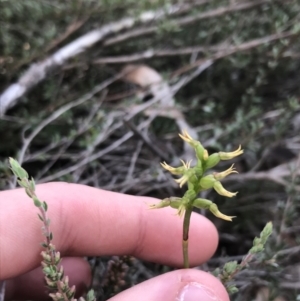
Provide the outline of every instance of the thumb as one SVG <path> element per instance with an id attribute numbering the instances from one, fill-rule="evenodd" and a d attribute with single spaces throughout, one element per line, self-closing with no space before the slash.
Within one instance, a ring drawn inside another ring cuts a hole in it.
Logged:
<path id="1" fill-rule="evenodd" d="M 156 277 L 133 287 L 108 300 L 113 301 L 130 301 L 134 300 L 147 301 L 225 301 L 230 301 L 229 297 L 224 287 L 217 278 L 203 271 L 188 269 L 190 270 L 178 270 Z"/>

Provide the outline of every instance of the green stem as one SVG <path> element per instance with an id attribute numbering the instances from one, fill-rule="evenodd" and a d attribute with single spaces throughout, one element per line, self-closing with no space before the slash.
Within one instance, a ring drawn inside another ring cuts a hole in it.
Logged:
<path id="1" fill-rule="evenodd" d="M 188 245 L 189 231 L 190 221 L 192 210 L 192 206 L 188 206 L 190 207 L 187 207 L 185 212 L 183 224 L 183 239 L 182 243 L 183 253 L 184 264 L 184 268 L 189 268 L 188 251 Z"/>

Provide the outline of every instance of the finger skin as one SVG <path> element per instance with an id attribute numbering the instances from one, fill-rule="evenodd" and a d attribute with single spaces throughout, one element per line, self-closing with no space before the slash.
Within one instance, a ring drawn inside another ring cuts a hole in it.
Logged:
<path id="1" fill-rule="evenodd" d="M 129 289 L 124 291 L 110 299 L 110 301 L 130 301 L 134 300 L 147 301 L 182 301 L 182 291 L 190 284 L 200 286 L 208 294 L 208 300 L 215 301 L 229 301 L 228 295 L 225 289 L 215 277 L 202 271 L 194 270 L 178 270 L 159 276 L 137 285 Z M 48 293 L 44 285 L 41 268 L 36 269 L 23 275 L 7 281 L 5 300 L 49 300 Z M 78 258 L 66 258 L 63 263 L 66 274 L 70 275 L 70 286 L 75 285 L 77 293 L 75 297 L 78 298 L 84 291 L 91 281 L 90 276 L 88 263 Z"/>
<path id="2" fill-rule="evenodd" d="M 45 285 L 43 273 L 41 267 L 38 268 L 17 277 L 6 280 L 5 300 L 49 300 L 49 294 L 50 292 Z M 63 259 L 61 263 L 64 268 L 65 275 L 68 275 L 69 279 L 69 284 L 71 288 L 74 284 L 76 288 L 76 293 L 75 297 L 78 298 L 84 294 L 91 283 L 91 270 L 89 265 L 87 261 L 82 258 L 72 258 L 68 257 Z"/>
<path id="3" fill-rule="evenodd" d="M 223 285 L 219 281 L 218 279 L 207 273 L 202 271 L 189 269 L 185 270 L 179 270 L 167 273 L 144 282 L 118 294 L 108 301 L 130 301 L 134 300 L 147 301 L 180 301 L 184 300 L 183 296 L 183 291 L 190 284 L 200 287 L 205 291 L 204 295 L 208 294 L 206 298 L 199 299 L 199 301 L 203 300 L 220 301 L 230 301 L 227 293 Z"/>
<path id="4" fill-rule="evenodd" d="M 50 183 L 37 186 L 37 194 L 40 199 L 47 202 L 49 206 L 48 214 L 51 220 L 51 229 L 54 235 L 54 243 L 63 256 L 85 256 L 116 255 L 129 254 L 150 261 L 176 266 L 182 266 L 182 252 L 181 248 L 182 232 L 182 219 L 175 215 L 176 211 L 170 208 L 148 210 L 148 205 L 158 201 L 151 198 L 130 196 L 106 191 L 82 185 L 62 183 Z M 5 279 L 17 276 L 31 270 L 39 265 L 41 248 L 40 243 L 43 239 L 41 232 L 41 222 L 37 217 L 38 210 L 25 193 L 24 189 L 16 189 L 16 190 L 0 192 L 0 279 Z M 199 264 L 211 257 L 217 247 L 218 235 L 214 225 L 201 215 L 193 214 L 191 220 L 189 247 L 190 262 L 191 266 Z"/>

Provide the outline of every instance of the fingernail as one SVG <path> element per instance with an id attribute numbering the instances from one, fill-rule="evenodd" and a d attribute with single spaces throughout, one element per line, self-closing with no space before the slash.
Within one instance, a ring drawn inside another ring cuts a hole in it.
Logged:
<path id="1" fill-rule="evenodd" d="M 218 297 L 214 294 L 213 290 L 198 283 L 194 283 L 192 282 L 185 286 L 181 291 L 177 300 L 180 301 L 220 301 Z"/>

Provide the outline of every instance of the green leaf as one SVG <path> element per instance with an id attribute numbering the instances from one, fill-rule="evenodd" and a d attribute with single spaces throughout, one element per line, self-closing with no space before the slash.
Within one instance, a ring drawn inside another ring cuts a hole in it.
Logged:
<path id="1" fill-rule="evenodd" d="M 15 173 L 18 178 L 22 179 L 26 179 L 28 178 L 28 174 L 25 169 L 24 169 L 20 166 L 21 167 L 17 167 L 15 170 Z"/>
<path id="2" fill-rule="evenodd" d="M 257 246 L 257 245 L 261 244 L 261 239 L 257 237 L 255 237 L 253 241 L 253 246 Z"/>
<path id="3" fill-rule="evenodd" d="M 47 275 L 48 275 L 52 274 L 52 271 L 50 267 L 45 267 L 44 269 L 43 267 L 43 272 Z"/>
<path id="4" fill-rule="evenodd" d="M 47 203 L 44 201 L 42 205 L 43 209 L 46 211 L 47 211 L 48 207 Z"/>
<path id="5" fill-rule="evenodd" d="M 33 196 L 33 201 L 35 206 L 37 207 L 41 207 L 42 206 L 42 202 L 38 200 L 36 196 Z"/>
<path id="6" fill-rule="evenodd" d="M 235 271 L 236 271 L 238 265 L 237 261 L 231 261 L 229 262 L 228 262 L 224 265 L 224 269 L 229 275 L 233 273 Z"/>
<path id="7" fill-rule="evenodd" d="M 272 233 L 273 229 L 273 227 L 272 222 L 268 222 L 262 231 L 260 235 L 260 236 L 263 241 L 264 244 Z"/>
<path id="8" fill-rule="evenodd" d="M 15 159 L 11 158 L 9 158 L 9 162 L 12 170 L 15 175 L 19 178 L 21 179 L 26 178 L 28 178 L 28 174 L 25 169 L 23 169 L 20 165 Z"/>
<path id="9" fill-rule="evenodd" d="M 31 178 L 31 180 L 29 182 L 29 186 L 32 191 L 35 191 L 35 182 L 33 178 Z"/>
<path id="10" fill-rule="evenodd" d="M 30 189 L 29 188 L 25 188 L 25 191 L 27 195 L 31 198 L 32 198 L 32 193 Z"/>
<path id="11" fill-rule="evenodd" d="M 253 242 L 253 246 L 248 253 L 253 254 L 260 252 L 261 252 L 264 250 L 264 246 L 266 243 L 270 235 L 272 234 L 273 228 L 272 222 L 268 222 L 260 234 L 260 237 L 255 237 Z"/>
<path id="12" fill-rule="evenodd" d="M 94 290 L 90 290 L 87 295 L 86 297 L 87 301 L 92 301 L 96 299 L 95 297 Z"/>
<path id="13" fill-rule="evenodd" d="M 48 246 L 48 244 L 47 244 L 43 242 L 42 244 L 41 242 L 41 246 L 45 248 L 49 247 Z"/>
<path id="14" fill-rule="evenodd" d="M 24 187 L 24 183 L 20 180 L 17 180 L 17 181 L 19 185 L 19 186 Z"/>
<path id="15" fill-rule="evenodd" d="M 238 292 L 239 291 L 237 287 L 233 285 L 228 287 L 227 286 L 227 290 L 229 294 L 233 294 Z"/>
<path id="16" fill-rule="evenodd" d="M 16 169 L 16 173 L 19 178 L 22 179 L 28 179 L 28 174 L 25 169 L 24 169 L 21 167 L 20 167 Z"/>
<path id="17" fill-rule="evenodd" d="M 221 269 L 220 268 L 216 268 L 212 273 L 215 277 L 218 277 L 220 275 L 221 271 Z"/>
<path id="18" fill-rule="evenodd" d="M 9 159 L 9 163 L 11 168 L 13 172 L 18 168 L 20 167 L 19 163 L 14 159 L 10 157 Z"/>
<path id="19" fill-rule="evenodd" d="M 39 218 L 43 223 L 44 221 L 43 217 L 39 214 L 38 215 Z"/>
<path id="20" fill-rule="evenodd" d="M 250 249 L 249 253 L 252 254 L 258 253 L 264 250 L 264 246 L 262 245 L 256 245 L 258 246 L 254 246 Z"/>

